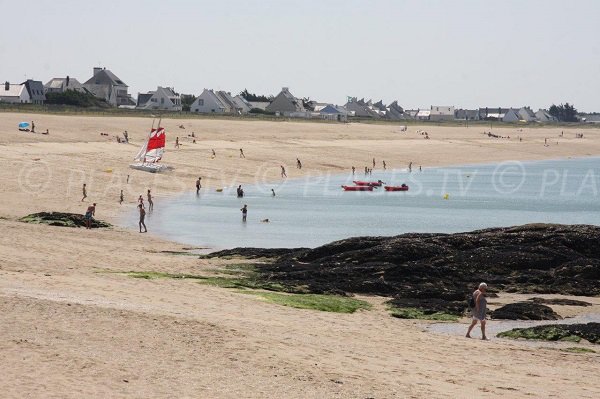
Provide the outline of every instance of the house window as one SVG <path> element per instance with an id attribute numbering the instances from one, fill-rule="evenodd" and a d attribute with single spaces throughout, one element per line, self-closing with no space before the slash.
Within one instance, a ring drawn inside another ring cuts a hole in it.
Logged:
<path id="1" fill-rule="evenodd" d="M 199 99 L 198 101 L 198 105 L 200 106 L 204 106 L 204 101 L 203 99 Z"/>
<path id="2" fill-rule="evenodd" d="M 162 97 L 161 100 L 161 104 L 164 104 L 164 97 Z"/>

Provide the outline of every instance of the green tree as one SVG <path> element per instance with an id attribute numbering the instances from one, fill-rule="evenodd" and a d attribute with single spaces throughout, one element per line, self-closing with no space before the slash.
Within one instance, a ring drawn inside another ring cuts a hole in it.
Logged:
<path id="1" fill-rule="evenodd" d="M 262 95 L 258 95 L 254 93 L 250 93 L 247 89 L 244 89 L 244 90 L 240 92 L 240 96 L 241 96 L 248 101 L 259 102 L 269 102 L 271 101 L 273 97 L 271 96 Z"/>
<path id="2" fill-rule="evenodd" d="M 558 105 L 553 104 L 549 109 L 549 113 L 560 121 L 563 122 L 578 122 L 577 110 L 574 105 L 567 103 Z"/>
<path id="3" fill-rule="evenodd" d="M 191 107 L 191 106 L 196 99 L 197 97 L 193 95 L 187 94 L 183 94 L 179 97 L 181 98 L 182 110 L 185 111 L 190 111 Z"/>

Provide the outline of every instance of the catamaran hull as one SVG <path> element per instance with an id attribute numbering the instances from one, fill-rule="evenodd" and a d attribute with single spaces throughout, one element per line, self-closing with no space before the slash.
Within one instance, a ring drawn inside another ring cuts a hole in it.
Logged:
<path id="1" fill-rule="evenodd" d="M 130 168 L 134 169 L 148 172 L 153 173 L 158 173 L 167 171 L 172 169 L 173 168 L 163 164 L 149 163 L 137 163 L 133 164 L 129 164 Z"/>

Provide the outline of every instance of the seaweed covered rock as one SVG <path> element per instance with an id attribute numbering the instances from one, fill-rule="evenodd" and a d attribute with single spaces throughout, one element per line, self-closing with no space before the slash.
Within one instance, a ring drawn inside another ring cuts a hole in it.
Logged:
<path id="1" fill-rule="evenodd" d="M 218 251 L 203 255 L 200 256 L 201 259 L 234 257 L 240 257 L 248 259 L 269 258 L 278 258 L 285 255 L 299 251 L 305 250 L 308 248 L 294 248 L 290 249 L 286 248 L 264 248 L 242 247 L 240 248 L 236 248 Z"/>
<path id="2" fill-rule="evenodd" d="M 536 303 L 548 305 L 576 306 L 586 307 L 588 306 L 592 306 L 592 304 L 588 302 L 583 301 L 564 298 L 545 298 L 536 297 L 528 299 Z"/>
<path id="3" fill-rule="evenodd" d="M 531 302 L 518 302 L 505 305 L 490 313 L 493 319 L 516 320 L 558 320 L 562 318 L 548 306 L 542 304 Z"/>
<path id="4" fill-rule="evenodd" d="M 85 227 L 85 223 L 84 216 L 80 214 L 56 212 L 41 212 L 37 213 L 31 214 L 20 219 L 22 222 L 40 224 L 45 224 L 53 226 L 70 227 Z M 108 228 L 112 226 L 109 223 L 94 219 L 92 219 L 91 228 Z"/>
<path id="5" fill-rule="evenodd" d="M 585 324 L 575 324 L 567 325 L 557 324 L 531 327 L 527 328 L 518 328 L 508 331 L 499 333 L 497 336 L 503 338 L 516 338 L 543 340 L 550 341 L 555 341 L 562 340 L 579 342 L 582 338 L 594 344 L 600 344 L 600 323 L 587 323 Z"/>
<path id="6" fill-rule="evenodd" d="M 460 302 L 466 304 L 466 298 L 482 280 L 488 283 L 492 291 L 527 293 L 600 296 L 600 244 L 600 227 L 585 225 L 562 225 L 534 224 L 514 227 L 488 229 L 456 234 L 407 234 L 391 237 L 356 237 L 334 242 L 314 249 L 293 250 L 283 254 L 271 264 L 260 266 L 259 271 L 264 278 L 290 287 L 302 286 L 315 293 L 346 292 L 428 300 L 435 298 L 448 304 L 448 311 Z"/>

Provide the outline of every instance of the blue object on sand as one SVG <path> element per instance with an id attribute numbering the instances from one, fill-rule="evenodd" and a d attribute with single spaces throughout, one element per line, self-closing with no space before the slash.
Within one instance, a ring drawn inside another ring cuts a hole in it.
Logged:
<path id="1" fill-rule="evenodd" d="M 29 127 L 31 125 L 27 122 L 20 122 L 18 126 L 20 130 L 21 129 L 25 129 Z"/>

